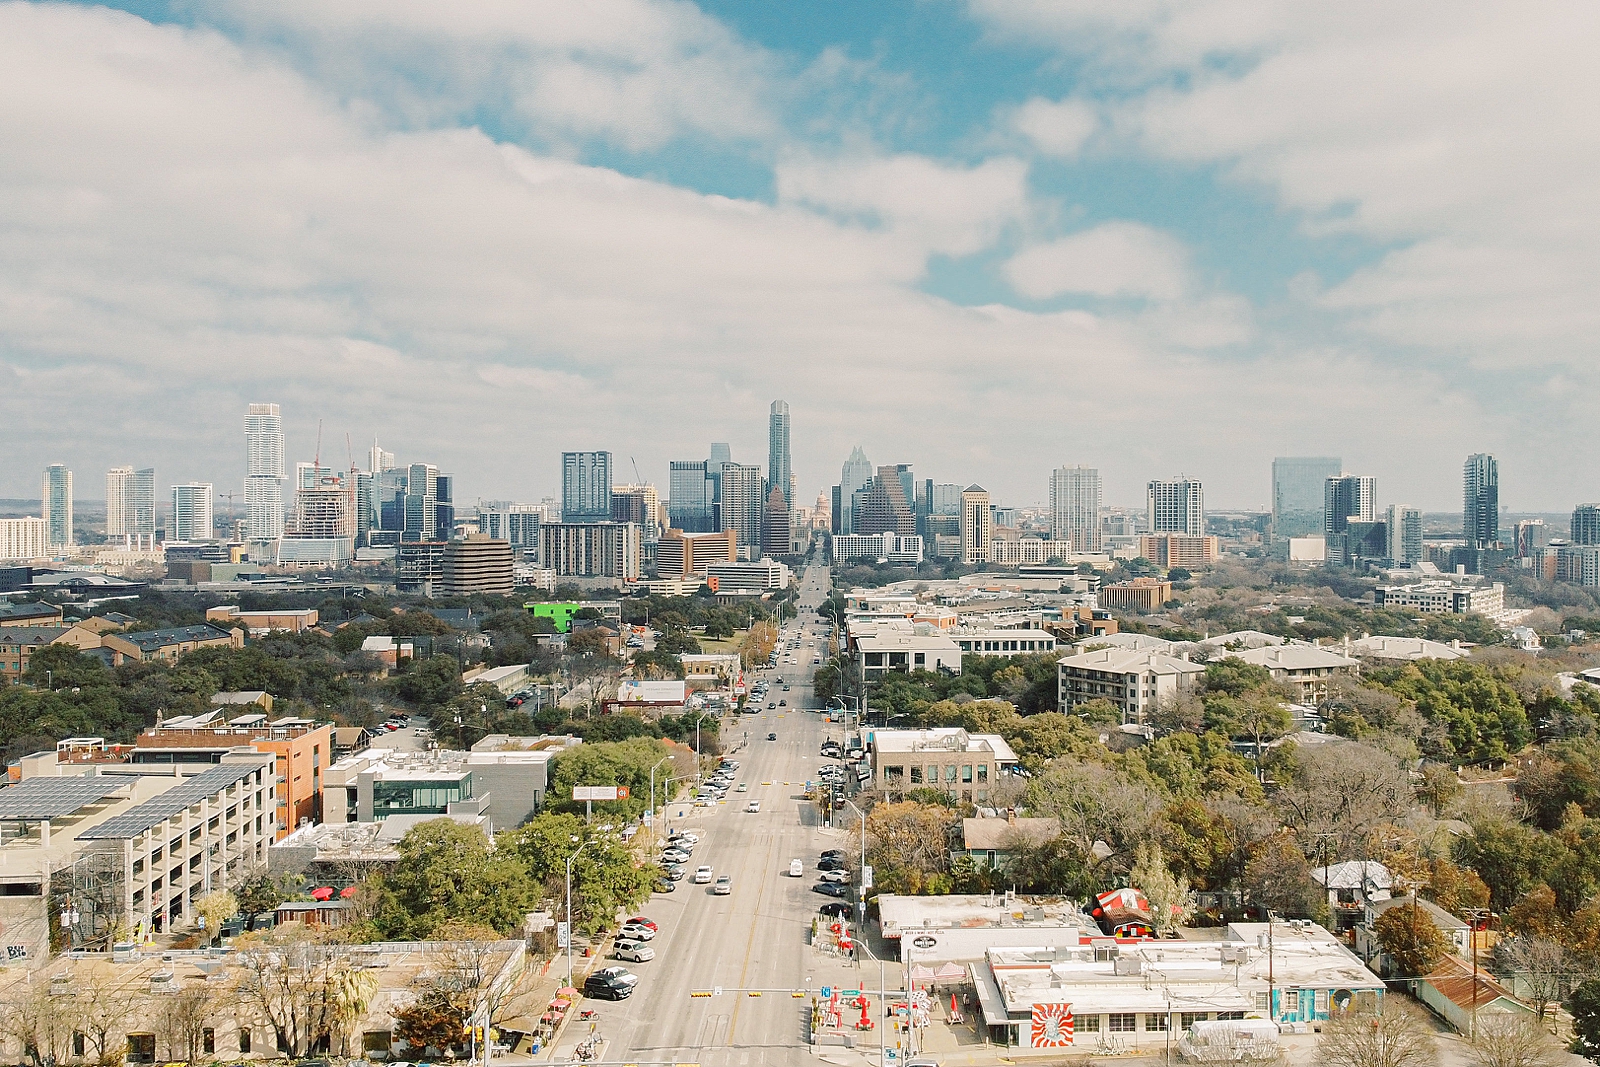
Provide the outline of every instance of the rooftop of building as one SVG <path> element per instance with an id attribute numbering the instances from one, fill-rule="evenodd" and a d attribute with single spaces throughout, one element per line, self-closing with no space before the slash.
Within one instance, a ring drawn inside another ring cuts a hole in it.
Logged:
<path id="1" fill-rule="evenodd" d="M 121 634 L 117 637 L 134 645 L 143 651 L 151 651 L 176 644 L 203 641 L 226 640 L 231 637 L 230 631 L 210 624 L 199 624 L 189 626 L 175 627 Z"/>
<path id="2" fill-rule="evenodd" d="M 1245 663 L 1261 666 L 1269 669 L 1296 670 L 1334 669 L 1357 667 L 1359 662 L 1336 652 L 1315 646 L 1295 643 L 1287 645 L 1265 647 L 1229 652 L 1228 657 L 1238 659 Z"/>
<path id="3" fill-rule="evenodd" d="M 1130 632 L 1123 632 L 1109 635 L 1087 637 L 1076 643 L 1079 650 L 1120 649 L 1130 651 L 1156 651 L 1165 653 L 1177 647 L 1174 642 L 1149 634 Z"/>
<path id="4" fill-rule="evenodd" d="M 1063 667 L 1119 674 L 1136 672 L 1169 675 L 1199 674 L 1205 671 L 1205 665 L 1152 649 L 1133 649 L 1113 647 L 1081 652 L 1063 657 L 1057 662 Z M 1098 642 L 1107 639 L 1094 639 Z"/>
<path id="5" fill-rule="evenodd" d="M 969 733 L 961 727 L 939 727 L 919 730 L 887 729 L 872 729 L 870 741 L 875 751 L 881 755 L 897 753 L 948 751 L 952 752 L 991 751 L 1000 763 L 1017 762 L 1017 756 L 1003 737 L 997 734 Z"/>
<path id="6" fill-rule="evenodd" d="M 1380 862 L 1372 860 L 1351 860 L 1311 869 L 1311 876 L 1314 881 L 1328 889 L 1365 890 L 1375 889 L 1388 890 L 1392 888 L 1393 880 L 1390 870 Z"/>
<path id="7" fill-rule="evenodd" d="M 1352 655 L 1391 660 L 1415 660 L 1428 659 L 1451 660 L 1465 658 L 1469 653 L 1458 645 L 1432 641 L 1422 638 L 1373 635 L 1349 642 L 1346 650 Z"/>
<path id="8" fill-rule="evenodd" d="M 1061 824 L 1056 818 L 1027 817 L 1006 818 L 966 818 L 962 821 L 964 847 L 969 850 L 1007 850 L 1042 844 L 1061 835 Z"/>
<path id="9" fill-rule="evenodd" d="M 514 752 L 544 752 L 555 753 L 582 743 L 582 738 L 571 735 L 546 735 L 532 736 L 492 734 L 481 739 L 472 746 L 472 753 Z"/>
<path id="10" fill-rule="evenodd" d="M 0 618 L 0 643 L 31 645 L 40 645 L 49 644 L 72 628 L 64 626 L 10 625 Z"/>
<path id="11" fill-rule="evenodd" d="M 1437 928 L 1446 932 L 1470 929 L 1468 923 L 1429 900 L 1410 894 L 1400 897 L 1394 897 L 1381 901 L 1373 902 L 1369 906 L 1375 915 L 1380 915 L 1396 907 L 1410 907 L 1415 906 L 1428 916 Z"/>
<path id="12" fill-rule="evenodd" d="M 882 894 L 877 897 L 881 926 L 886 937 L 898 937 L 903 930 L 1007 927 L 1076 928 L 1082 931 L 1098 931 L 1098 925 L 1076 902 L 1059 897 L 1018 897 L 1011 894 L 954 894 L 935 896 L 909 896 Z"/>

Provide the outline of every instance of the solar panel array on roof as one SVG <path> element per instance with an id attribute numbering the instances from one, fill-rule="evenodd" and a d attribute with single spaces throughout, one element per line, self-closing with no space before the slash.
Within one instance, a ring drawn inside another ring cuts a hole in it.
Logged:
<path id="1" fill-rule="evenodd" d="M 78 840 L 127 840 L 184 811 L 191 806 L 235 784 L 262 768 L 265 764 L 249 763 L 225 763 L 188 779 L 164 793 L 77 835 Z"/>
<path id="2" fill-rule="evenodd" d="M 28 779 L 16 785 L 0 789 L 0 820 L 40 820 L 62 818 L 75 813 L 86 806 L 100 801 L 127 787 L 127 780 L 95 776 L 91 777 L 45 777 Z"/>

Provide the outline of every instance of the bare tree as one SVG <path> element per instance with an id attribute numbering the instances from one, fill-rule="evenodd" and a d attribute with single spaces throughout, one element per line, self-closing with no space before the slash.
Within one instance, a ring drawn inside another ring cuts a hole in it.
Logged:
<path id="1" fill-rule="evenodd" d="M 1494 951 L 1496 963 L 1515 978 L 1518 993 L 1534 1002 L 1539 1020 L 1543 1020 L 1549 1005 L 1560 1001 L 1570 989 L 1575 968 L 1564 947 L 1558 941 L 1534 936 L 1518 936 L 1500 941 Z"/>
<path id="2" fill-rule="evenodd" d="M 26 1062 L 34 1067 L 54 1067 L 67 1057 L 72 1030 L 70 997 L 51 994 L 48 981 L 34 982 L 25 981 L 15 984 L 0 1001 L 0 1034 L 19 1042 Z"/>
<path id="3" fill-rule="evenodd" d="M 1318 745 L 1295 751 L 1293 771 L 1281 783 L 1274 797 L 1285 822 L 1305 840 L 1321 839 L 1335 842 L 1335 858 L 1359 858 L 1374 830 L 1408 812 L 1414 803 L 1411 786 L 1395 758 L 1379 750 L 1362 744 Z"/>
<path id="4" fill-rule="evenodd" d="M 177 992 L 154 998 L 159 1009 L 157 1021 L 168 1052 L 168 1058 L 174 1061 L 195 1062 L 204 1058 L 204 1033 L 211 1021 L 212 1016 L 221 1006 L 221 998 L 217 989 L 202 979 L 187 983 Z"/>
<path id="5" fill-rule="evenodd" d="M 1112 850 L 1112 864 L 1126 871 L 1137 845 L 1154 834 L 1161 801 L 1147 786 L 1129 781 L 1109 768 L 1093 763 L 1070 763 L 1058 760 L 1030 782 L 1028 796 L 1031 808 L 1039 815 L 1056 817 L 1061 824 L 1064 836 L 1088 856 L 1101 840 Z"/>
<path id="6" fill-rule="evenodd" d="M 1495 1013 L 1481 1015 L 1476 1023 L 1474 1035 L 1467 1053 L 1474 1067 L 1553 1067 L 1557 1062 L 1557 1050 L 1549 1035 L 1535 1021 L 1520 1015 Z"/>
<path id="7" fill-rule="evenodd" d="M 1429 1026 L 1417 1010 L 1391 995 L 1384 997 L 1381 1012 L 1364 1014 L 1351 1011 L 1334 1012 L 1322 1025 L 1316 1048 L 1316 1060 L 1323 1067 L 1435 1067 L 1439 1059 L 1435 1038 Z"/>
<path id="8" fill-rule="evenodd" d="M 78 1031 L 84 1035 L 86 1053 L 93 1056 L 96 1063 L 102 1065 L 120 1062 L 120 1051 L 111 1040 L 111 1035 L 126 1027 L 127 1019 L 138 998 L 138 991 L 127 975 L 119 971 L 108 961 L 99 961 L 74 972 L 71 1021 Z"/>
<path id="9" fill-rule="evenodd" d="M 322 943 L 316 931 L 304 924 L 291 924 L 265 933 L 247 935 L 236 943 L 236 959 L 243 972 L 238 988 L 238 1001 L 255 1009 L 272 1027 L 280 1047 L 291 1057 L 303 1056 L 319 1039 L 340 1036 L 359 997 L 361 982 L 350 977 L 354 968 L 339 947 Z"/>

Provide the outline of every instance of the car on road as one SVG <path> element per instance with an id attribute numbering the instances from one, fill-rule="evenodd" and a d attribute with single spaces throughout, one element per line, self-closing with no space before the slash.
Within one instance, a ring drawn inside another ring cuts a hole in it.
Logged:
<path id="1" fill-rule="evenodd" d="M 694 874 L 693 881 L 696 884 L 708 884 L 713 880 L 714 871 L 711 866 L 703 865 L 698 867 Z"/>
<path id="2" fill-rule="evenodd" d="M 666 879 L 656 881 L 652 891 L 659 893 L 671 893 L 676 891 L 676 882 Z"/>
<path id="3" fill-rule="evenodd" d="M 698 797 L 694 802 L 693 806 L 698 807 L 710 807 L 715 806 L 716 802 L 715 797 Z"/>
<path id="4" fill-rule="evenodd" d="M 635 939 L 621 938 L 614 943 L 614 955 L 617 959 L 635 962 L 646 962 L 655 958 L 655 949 Z"/>
<path id="5" fill-rule="evenodd" d="M 781 699 L 777 702 L 780 707 L 787 706 L 786 699 Z"/>
<path id="6" fill-rule="evenodd" d="M 735 792 L 748 792 L 748 787 L 747 783 L 740 783 L 736 788 Z"/>
<path id="7" fill-rule="evenodd" d="M 825 882 L 818 882 L 812 888 L 813 892 L 837 898 L 847 897 L 850 891 L 846 886 L 835 883 Z"/>
<path id="8" fill-rule="evenodd" d="M 725 874 L 718 877 L 712 891 L 716 895 L 731 895 L 731 876 Z"/>
<path id="9" fill-rule="evenodd" d="M 848 871 L 844 870 L 831 870 L 827 871 L 823 871 L 820 876 L 821 881 L 840 884 L 848 883 L 850 879 L 850 875 Z"/>
<path id="10" fill-rule="evenodd" d="M 777 706 L 778 706 L 776 702 L 769 702 L 766 707 L 770 710 L 775 710 Z"/>
<path id="11" fill-rule="evenodd" d="M 656 931 L 650 927 L 636 924 L 624 923 L 619 932 L 619 936 L 643 942 L 653 940 L 656 935 Z"/>
<path id="12" fill-rule="evenodd" d="M 788 869 L 789 876 L 797 878 L 803 877 L 804 871 L 803 864 L 800 859 L 796 858 L 791 860 Z"/>
<path id="13" fill-rule="evenodd" d="M 675 864 L 668 868 L 665 873 L 668 880 L 675 882 L 681 880 L 686 876 L 686 868 L 681 864 Z"/>
<path id="14" fill-rule="evenodd" d="M 777 734 L 774 732 L 770 732 L 767 736 L 767 741 L 777 741 Z"/>
<path id="15" fill-rule="evenodd" d="M 786 692 L 790 690 L 790 686 L 787 682 L 782 687 L 782 691 Z"/>
<path id="16" fill-rule="evenodd" d="M 760 809 L 760 800 L 751 800 L 746 805 L 744 810 L 748 813 L 759 813 Z"/>
<path id="17" fill-rule="evenodd" d="M 638 982 L 638 976 L 621 967 L 608 967 L 594 972 L 585 980 L 583 992 L 586 997 L 599 999 L 622 1000 L 631 995 Z"/>

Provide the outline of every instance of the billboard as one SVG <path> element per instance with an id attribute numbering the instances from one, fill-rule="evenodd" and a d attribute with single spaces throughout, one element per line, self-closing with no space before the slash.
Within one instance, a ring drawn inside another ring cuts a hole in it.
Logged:
<path id="1" fill-rule="evenodd" d="M 630 797 L 630 786 L 573 786 L 573 801 L 610 801 L 625 800 Z"/>

